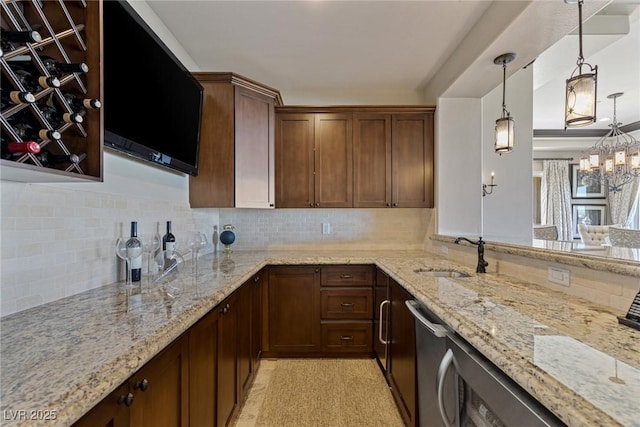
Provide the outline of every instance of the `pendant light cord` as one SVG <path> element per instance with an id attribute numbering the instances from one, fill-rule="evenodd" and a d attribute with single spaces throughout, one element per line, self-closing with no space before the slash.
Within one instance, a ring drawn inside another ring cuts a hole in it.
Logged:
<path id="1" fill-rule="evenodd" d="M 502 108 L 503 112 L 502 110 L 503 117 L 508 117 L 509 115 L 508 111 L 506 109 L 505 99 L 506 89 L 506 61 L 503 60 L 503 79 Z"/>
<path id="2" fill-rule="evenodd" d="M 578 0 L 579 22 L 579 56 L 577 62 L 577 66 L 580 67 L 580 74 L 582 73 L 581 69 L 582 65 L 584 62 L 583 52 L 582 35 L 582 8 L 583 0 Z"/>

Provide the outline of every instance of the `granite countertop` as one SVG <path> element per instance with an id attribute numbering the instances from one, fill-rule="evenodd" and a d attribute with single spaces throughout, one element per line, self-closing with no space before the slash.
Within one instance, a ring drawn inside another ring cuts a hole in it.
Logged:
<path id="1" fill-rule="evenodd" d="M 206 256 L 197 262 L 202 271 L 196 278 L 183 274 L 173 295 L 143 281 L 141 290 L 126 292 L 120 283 L 95 289 L 0 319 L 0 396 L 4 425 L 71 425 L 154 356 L 266 264 L 349 264 L 375 263 L 420 300 L 501 369 L 570 426 L 613 425 L 640 426 L 640 332 L 618 324 L 615 316 L 624 314 L 596 304 L 532 284 L 493 274 L 477 275 L 467 266 L 461 266 L 430 253 L 387 251 L 300 252 L 234 252 L 230 258 Z M 414 272 L 417 267 L 443 269 L 460 269 L 472 274 L 466 278 L 433 278 Z M 42 420 L 46 414 L 54 415 L 54 420 Z"/>

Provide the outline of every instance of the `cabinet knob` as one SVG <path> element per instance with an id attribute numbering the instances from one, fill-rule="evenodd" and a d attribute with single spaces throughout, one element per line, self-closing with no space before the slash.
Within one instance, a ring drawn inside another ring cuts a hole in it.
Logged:
<path id="1" fill-rule="evenodd" d="M 314 204 L 312 203 L 308 204 L 311 206 L 309 207 L 314 207 Z"/>
<path id="2" fill-rule="evenodd" d="M 143 392 L 147 390 L 149 386 L 149 382 L 146 378 L 142 380 L 135 383 L 134 385 L 134 389 L 138 390 L 138 389 L 142 391 Z"/>
<path id="3" fill-rule="evenodd" d="M 274 207 L 274 204 L 272 203 L 269 204 L 270 207 Z"/>
<path id="4" fill-rule="evenodd" d="M 391 204 L 390 203 L 386 203 L 387 208 L 388 207 L 391 207 Z"/>
<path id="5" fill-rule="evenodd" d="M 317 203 L 316 202 L 315 207 L 320 207 L 320 205 L 321 204 Z"/>
<path id="6" fill-rule="evenodd" d="M 397 207 L 399 205 L 397 203 L 393 203 L 393 207 Z"/>
<path id="7" fill-rule="evenodd" d="M 316 268 L 315 271 L 315 273 L 319 273 L 320 269 L 318 268 Z"/>
<path id="8" fill-rule="evenodd" d="M 130 407 L 133 403 L 134 399 L 134 395 L 132 393 L 128 393 L 128 394 L 120 396 L 117 403 L 120 404 L 125 404 L 125 406 Z"/>
<path id="9" fill-rule="evenodd" d="M 255 278 L 254 276 L 253 282 L 256 283 L 261 279 L 259 278 L 261 277 L 257 276 Z"/>

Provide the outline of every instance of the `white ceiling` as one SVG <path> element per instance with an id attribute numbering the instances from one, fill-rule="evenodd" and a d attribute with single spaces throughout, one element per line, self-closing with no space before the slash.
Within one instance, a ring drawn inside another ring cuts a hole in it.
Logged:
<path id="1" fill-rule="evenodd" d="M 399 1 L 202 1 L 148 0 L 146 1 L 203 71 L 232 71 L 279 89 L 286 104 L 361 104 L 434 103 L 438 96 L 463 97 L 481 97 L 501 83 L 501 71 L 493 62 L 494 57 L 509 51 L 517 53 L 517 58 L 508 68 L 509 75 L 535 59 L 534 128 L 562 128 L 564 82 L 574 67 L 578 52 L 576 36 L 563 37 L 577 26 L 577 6 L 561 1 L 491 1 L 485 0 Z M 603 43 L 584 38 L 586 60 L 599 66 L 599 98 L 605 101 L 608 93 L 622 91 L 628 93 L 618 101 L 618 119 L 627 123 L 640 120 L 640 39 L 638 35 L 638 0 L 617 0 L 602 13 L 631 14 L 635 20 L 628 37 L 606 36 L 615 42 L 608 49 Z M 583 8 L 585 18 L 605 7 L 609 0 L 587 0 Z M 600 102 L 597 109 L 607 115 L 606 108 Z M 537 67 L 545 73 L 541 77 L 535 76 Z M 542 54 L 558 41 L 558 47 Z"/>

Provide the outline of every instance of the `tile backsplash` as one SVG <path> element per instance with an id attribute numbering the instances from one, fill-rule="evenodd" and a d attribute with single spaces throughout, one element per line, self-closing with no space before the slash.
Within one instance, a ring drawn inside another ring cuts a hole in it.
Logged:
<path id="1" fill-rule="evenodd" d="M 237 238 L 233 250 L 291 249 L 302 248 L 324 249 L 355 248 L 370 249 L 421 248 L 431 225 L 432 209 L 287 209 L 265 210 L 239 209 L 191 209 L 186 198 L 156 197 L 157 191 L 144 197 L 139 194 L 135 197 L 111 191 L 95 191 L 91 184 L 75 186 L 18 183 L 1 181 L 1 224 L 0 247 L 1 262 L 0 315 L 6 315 L 123 279 L 123 265 L 115 258 L 114 245 L 117 237 L 128 235 L 131 221 L 138 221 L 140 231 L 152 229 L 164 234 L 166 220 L 171 220 L 180 249 L 180 239 L 192 230 L 205 231 L 210 241 L 214 225 L 234 224 Z M 322 234 L 322 223 L 330 224 L 331 234 Z M 151 187 L 153 179 L 147 179 L 146 186 Z M 211 252 L 211 244 L 203 252 Z M 107 184 L 97 184 L 101 190 Z M 180 251 L 188 252 L 184 245 Z"/>

